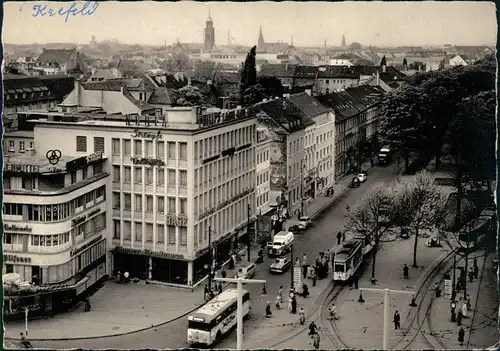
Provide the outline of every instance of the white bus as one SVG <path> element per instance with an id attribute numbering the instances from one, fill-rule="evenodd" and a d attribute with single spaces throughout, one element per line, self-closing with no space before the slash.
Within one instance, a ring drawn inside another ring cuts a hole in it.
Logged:
<path id="1" fill-rule="evenodd" d="M 237 298 L 238 294 L 237 289 L 232 288 L 226 290 L 204 305 L 194 313 L 188 317 L 188 327 L 187 338 L 189 344 L 201 344 L 209 346 L 216 344 L 221 341 L 222 337 L 232 329 L 237 323 Z M 243 316 L 245 318 L 249 314 L 251 307 L 250 295 L 248 291 L 243 289 Z"/>

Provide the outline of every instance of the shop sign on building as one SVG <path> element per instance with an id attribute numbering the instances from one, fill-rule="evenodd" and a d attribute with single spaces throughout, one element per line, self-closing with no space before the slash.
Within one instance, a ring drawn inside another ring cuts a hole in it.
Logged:
<path id="1" fill-rule="evenodd" d="M 71 257 L 75 256 L 83 251 L 88 248 L 89 248 L 102 239 L 102 235 L 99 235 L 99 236 L 85 244 L 84 245 L 77 248 L 75 248 L 70 251 L 70 255 Z"/>
<path id="2" fill-rule="evenodd" d="M 168 214 L 166 216 L 166 224 L 170 226 L 185 227 L 187 227 L 187 224 L 188 220 L 186 216 L 179 216 Z"/>
<path id="3" fill-rule="evenodd" d="M 162 139 L 162 135 L 160 131 L 154 132 L 142 132 L 138 129 L 134 129 L 134 134 L 131 135 L 133 139 L 134 138 L 154 139 Z"/>
<path id="4" fill-rule="evenodd" d="M 5 163 L 3 169 L 4 172 L 22 173 L 26 173 L 30 174 L 35 173 L 40 173 L 40 165 L 32 164 L 19 164 Z"/>
<path id="5" fill-rule="evenodd" d="M 4 224 L 4 231 L 16 231 L 27 232 L 31 232 L 32 230 L 32 228 L 27 225 L 23 226 L 21 226 L 13 224 L 9 225 L 10 224 Z"/>
<path id="6" fill-rule="evenodd" d="M 158 166 L 165 166 L 165 162 L 161 159 L 144 158 L 140 158 L 132 157 L 131 160 L 134 165 L 139 165 Z"/>
<path id="7" fill-rule="evenodd" d="M 69 172 L 77 170 L 82 168 L 92 163 L 102 160 L 102 152 L 99 151 L 87 156 L 84 156 L 71 161 L 66 162 L 66 170 Z"/>
<path id="8" fill-rule="evenodd" d="M 85 215 L 78 217 L 72 220 L 72 225 L 73 227 L 85 221 L 86 217 Z"/>
<path id="9" fill-rule="evenodd" d="M 185 258 L 183 254 L 178 253 L 160 252 L 161 251 L 142 250 L 129 248 L 117 247 L 116 252 L 120 253 L 140 255 L 144 255 L 150 257 L 169 259 L 178 260 L 185 260 Z"/>
<path id="10" fill-rule="evenodd" d="M 4 258 L 4 262 L 23 263 L 31 263 L 31 257 L 26 257 L 15 255 L 10 254 L 6 254 L 2 257 Z"/>

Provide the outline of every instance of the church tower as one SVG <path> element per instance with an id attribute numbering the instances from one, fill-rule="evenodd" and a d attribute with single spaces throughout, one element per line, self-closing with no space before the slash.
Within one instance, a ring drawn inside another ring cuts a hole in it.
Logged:
<path id="1" fill-rule="evenodd" d="M 258 39 L 258 44 L 257 46 L 261 48 L 265 46 L 265 44 L 262 31 L 262 26 L 260 26 L 260 31 Z"/>
<path id="2" fill-rule="evenodd" d="M 346 43 L 345 36 L 344 34 L 342 37 L 341 47 L 344 48 L 346 47 Z"/>
<path id="3" fill-rule="evenodd" d="M 211 20 L 210 9 L 209 11 L 209 16 L 207 20 L 206 21 L 205 33 L 204 44 L 204 48 L 205 52 L 209 52 L 213 51 L 215 44 L 215 39 L 213 23 L 212 18 Z"/>

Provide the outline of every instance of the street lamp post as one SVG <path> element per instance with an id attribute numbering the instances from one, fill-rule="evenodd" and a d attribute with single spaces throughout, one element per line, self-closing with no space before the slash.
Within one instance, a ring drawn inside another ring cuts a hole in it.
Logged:
<path id="1" fill-rule="evenodd" d="M 301 172 L 301 217 L 305 215 L 305 208 L 304 191 L 304 173 L 306 169 L 306 164 L 305 166 L 304 161 L 302 161 Z"/>
<path id="2" fill-rule="evenodd" d="M 371 291 L 380 293 L 383 292 L 384 294 L 384 312 L 383 335 L 383 350 L 389 350 L 388 343 L 389 339 L 388 335 L 390 322 L 389 320 L 390 308 L 390 293 L 395 293 L 416 294 L 411 291 L 393 290 L 386 288 L 387 289 L 364 288 L 360 288 L 359 291 Z"/>
<path id="3" fill-rule="evenodd" d="M 251 260 L 250 256 L 251 240 L 250 235 L 251 235 L 250 231 L 251 227 L 250 219 L 251 213 L 251 206 L 249 203 L 247 206 L 247 252 L 248 262 L 252 261 Z"/>
<path id="4" fill-rule="evenodd" d="M 26 306 L 25 308 L 25 335 L 28 336 L 28 316 L 29 310 Z"/>
<path id="5" fill-rule="evenodd" d="M 247 279 L 239 278 L 214 278 L 215 281 L 227 282 L 232 283 L 237 283 L 237 290 L 238 294 L 237 301 L 237 350 L 242 350 L 243 338 L 243 294 L 242 287 L 244 283 L 255 283 L 266 284 L 266 280 Z"/>

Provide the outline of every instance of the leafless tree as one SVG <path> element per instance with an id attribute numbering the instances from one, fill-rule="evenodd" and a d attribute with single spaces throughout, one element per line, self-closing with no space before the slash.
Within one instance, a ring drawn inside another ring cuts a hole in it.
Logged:
<path id="1" fill-rule="evenodd" d="M 422 171 L 417 174 L 415 178 L 411 183 L 407 184 L 397 197 L 395 204 L 395 209 L 397 216 L 400 221 L 398 224 L 403 225 L 408 229 L 410 235 L 414 235 L 413 260 L 413 267 L 418 267 L 417 262 L 417 250 L 419 237 L 422 231 L 434 228 L 444 218 L 444 210 L 446 202 L 446 198 L 444 194 L 434 182 L 432 176 L 426 171 Z"/>
<path id="2" fill-rule="evenodd" d="M 375 279 L 375 272 L 376 256 L 381 240 L 387 232 L 393 221 L 394 195 L 386 188 L 381 186 L 377 186 L 370 191 L 360 203 L 358 207 L 346 213 L 346 229 L 351 232 L 362 236 L 369 241 L 372 246 L 372 279 Z"/>

